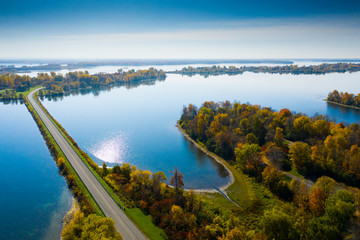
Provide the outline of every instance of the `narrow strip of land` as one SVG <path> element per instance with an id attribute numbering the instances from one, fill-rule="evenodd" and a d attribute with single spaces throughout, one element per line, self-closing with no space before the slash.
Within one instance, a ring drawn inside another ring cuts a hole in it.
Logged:
<path id="1" fill-rule="evenodd" d="M 355 106 L 349 105 L 344 104 L 332 101 L 325 99 L 323 100 L 325 101 L 332 104 L 338 105 L 344 107 L 350 108 L 358 110 L 360 110 L 360 108 Z"/>
<path id="2" fill-rule="evenodd" d="M 119 207 L 109 195 L 93 174 L 88 168 L 58 129 L 35 100 L 33 95 L 38 89 L 29 93 L 28 98 L 29 101 L 49 131 L 72 166 L 88 190 L 95 200 L 106 217 L 111 217 L 115 222 L 116 229 L 122 234 L 123 239 L 132 239 L 136 240 L 141 239 L 147 239 L 146 237 L 126 215 Z"/>

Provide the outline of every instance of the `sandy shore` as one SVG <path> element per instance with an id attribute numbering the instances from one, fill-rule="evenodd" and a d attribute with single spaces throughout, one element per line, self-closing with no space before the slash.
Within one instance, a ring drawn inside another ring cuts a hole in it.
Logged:
<path id="1" fill-rule="evenodd" d="M 64 217 L 63 220 L 63 228 L 65 228 L 71 221 L 74 217 L 74 213 L 80 210 L 80 207 L 78 202 L 74 197 L 73 199 L 73 203 L 71 208 Z"/>
<path id="2" fill-rule="evenodd" d="M 228 167 L 224 164 L 225 160 L 213 153 L 212 153 L 193 140 L 185 131 L 185 130 L 180 127 L 179 122 L 177 122 L 177 127 L 184 137 L 191 142 L 198 148 L 201 150 L 207 155 L 212 158 L 220 164 L 227 170 L 229 174 L 230 180 L 227 184 L 220 187 L 219 188 L 220 191 L 225 192 L 225 191 L 234 181 L 234 177 L 232 173 Z M 219 192 L 218 190 L 214 189 L 193 189 L 194 192 L 211 192 L 209 193 Z M 190 191 L 189 189 L 185 189 L 185 190 Z"/>

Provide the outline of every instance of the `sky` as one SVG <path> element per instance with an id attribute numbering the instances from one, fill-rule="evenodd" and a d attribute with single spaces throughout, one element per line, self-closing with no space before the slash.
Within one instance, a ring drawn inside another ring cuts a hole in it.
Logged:
<path id="1" fill-rule="evenodd" d="M 268 0 L 236 0 L 207 1 L 199 0 L 137 0 L 57 0 L 2 0 L 0 6 L 0 59 L 160 59 L 262 59 L 273 58 L 282 59 L 305 58 L 360 58 L 360 0 L 304 0 L 300 1 Z"/>

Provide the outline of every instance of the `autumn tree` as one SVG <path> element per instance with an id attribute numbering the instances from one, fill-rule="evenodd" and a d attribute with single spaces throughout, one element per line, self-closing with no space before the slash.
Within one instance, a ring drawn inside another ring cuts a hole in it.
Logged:
<path id="1" fill-rule="evenodd" d="M 308 173 L 310 170 L 311 165 L 311 161 L 310 148 L 308 144 L 303 142 L 295 142 L 294 144 L 290 146 L 289 153 L 289 155 L 290 159 L 297 168 L 297 169 L 303 173 Z"/>
<path id="2" fill-rule="evenodd" d="M 323 214 L 325 209 L 325 203 L 326 195 L 324 191 L 320 188 L 314 190 L 310 198 L 309 205 L 311 212 L 317 217 Z"/>
<path id="3" fill-rule="evenodd" d="M 94 240 L 103 239 L 114 240 L 118 240 L 122 239 L 121 235 L 116 229 L 113 220 L 109 218 L 105 218 L 92 214 L 86 217 L 85 218 L 84 213 L 80 212 L 75 212 L 74 218 L 63 230 L 61 235 L 63 240 L 80 240 L 85 239 Z"/>

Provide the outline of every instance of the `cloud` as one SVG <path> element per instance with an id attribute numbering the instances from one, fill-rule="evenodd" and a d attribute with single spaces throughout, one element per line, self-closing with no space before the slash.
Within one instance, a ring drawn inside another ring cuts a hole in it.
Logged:
<path id="1" fill-rule="evenodd" d="M 127 32 L 115 31 L 104 34 L 81 34 L 33 36 L 31 40 L 17 39 L 10 41 L 6 39 L 0 40 L 0 50 L 4 57 L 14 55 L 28 57 L 35 56 L 51 58 L 55 57 L 70 58 L 172 58 L 298 58 L 348 57 L 359 57 L 360 27 L 356 18 L 340 19 L 336 17 L 308 19 L 304 18 L 278 19 L 263 19 L 238 21 L 210 22 L 200 25 L 183 29 L 172 29 L 165 31 L 156 31 Z"/>
<path id="2" fill-rule="evenodd" d="M 190 29 L 174 30 L 158 32 L 119 33 L 97 34 L 70 35 L 50 36 L 46 39 L 50 41 L 67 41 L 95 43 L 128 42 L 154 42 L 177 41 L 251 41 L 261 39 L 272 41 L 282 41 L 319 40 L 340 39 L 347 40 L 355 39 L 359 40 L 360 32 L 360 27 L 358 23 L 360 19 L 351 19 L 339 21 L 335 18 L 325 19 L 320 18 L 316 19 L 264 19 L 237 21 L 217 22 L 204 24 L 203 28 L 197 29 Z"/>

